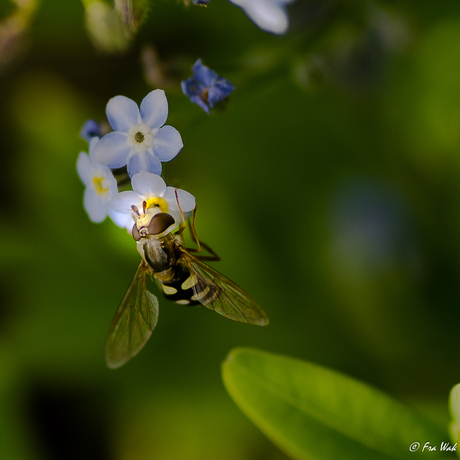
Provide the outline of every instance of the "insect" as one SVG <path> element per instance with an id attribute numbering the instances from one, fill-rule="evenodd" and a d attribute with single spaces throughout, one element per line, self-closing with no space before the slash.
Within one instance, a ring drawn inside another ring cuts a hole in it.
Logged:
<path id="1" fill-rule="evenodd" d="M 159 307 L 158 298 L 147 290 L 146 275 L 153 277 L 166 298 L 184 305 L 202 305 L 232 320 L 261 326 L 267 325 L 269 321 L 268 316 L 252 297 L 230 280 L 203 262 L 220 259 L 208 246 L 198 240 L 195 228 L 196 207 L 190 227 L 193 241 L 198 245 L 197 250 L 184 247 L 183 231 L 186 227 L 184 216 L 181 209 L 182 225 L 174 234 L 175 220 L 169 213 L 159 212 L 153 215 L 146 212 L 144 201 L 142 213 L 134 205 L 132 208 L 137 217 L 132 233 L 142 255 L 142 260 L 126 293 L 113 319 L 106 341 L 106 360 L 108 367 L 116 369 L 126 363 L 140 351 L 148 340 L 157 323 Z M 210 256 L 199 255 L 202 246 L 209 252 Z M 199 253 L 192 256 L 191 252 Z"/>

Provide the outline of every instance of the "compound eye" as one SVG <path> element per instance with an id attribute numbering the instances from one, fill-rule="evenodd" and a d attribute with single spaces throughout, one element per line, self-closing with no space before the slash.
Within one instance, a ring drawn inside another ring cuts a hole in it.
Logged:
<path id="1" fill-rule="evenodd" d="M 166 213 L 158 213 L 153 216 L 150 222 L 148 227 L 148 231 L 149 235 L 157 235 L 162 233 L 166 231 L 170 226 L 175 224 L 175 220 L 170 214 Z"/>
<path id="2" fill-rule="evenodd" d="M 141 238 L 141 236 L 138 230 L 137 225 L 136 223 L 135 223 L 132 229 L 132 235 L 135 241 L 139 241 Z"/>

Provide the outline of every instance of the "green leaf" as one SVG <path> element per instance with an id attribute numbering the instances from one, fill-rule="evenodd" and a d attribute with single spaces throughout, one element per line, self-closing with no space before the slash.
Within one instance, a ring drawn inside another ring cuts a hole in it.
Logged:
<path id="1" fill-rule="evenodd" d="M 291 457 L 295 459 L 363 459 L 367 460 L 394 459 L 414 459 L 427 454 L 426 442 L 437 450 L 427 453 L 432 458 L 436 458 L 440 453 L 444 459 L 450 456 L 445 452 L 441 452 L 441 443 L 449 440 L 447 433 L 432 425 L 405 406 L 377 389 L 339 373 L 308 362 L 247 348 L 239 348 L 231 351 L 222 367 L 223 380 L 228 392 L 238 406 L 263 433 Z M 416 452 L 410 452 L 409 447 L 416 442 L 421 443 Z"/>

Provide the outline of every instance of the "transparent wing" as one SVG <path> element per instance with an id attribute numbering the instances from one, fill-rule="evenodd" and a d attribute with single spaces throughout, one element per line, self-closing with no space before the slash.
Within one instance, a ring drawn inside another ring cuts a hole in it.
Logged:
<path id="1" fill-rule="evenodd" d="M 264 326 L 269 323 L 268 317 L 264 311 L 253 298 L 242 289 L 230 280 L 183 249 L 181 259 L 185 264 L 193 277 L 192 286 L 194 293 L 193 298 L 211 310 L 215 311 L 223 316 L 232 320 L 255 325 Z"/>
<path id="2" fill-rule="evenodd" d="M 127 291 L 113 319 L 106 341 L 106 360 L 108 367 L 115 369 L 121 366 L 127 362 L 133 357 L 144 347 L 157 323 L 158 315 L 158 299 L 146 289 L 146 272 L 144 263 L 141 262 Z"/>

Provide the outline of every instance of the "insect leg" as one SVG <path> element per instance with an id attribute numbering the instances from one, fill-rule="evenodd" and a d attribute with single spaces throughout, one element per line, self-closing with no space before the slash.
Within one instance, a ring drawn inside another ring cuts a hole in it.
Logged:
<path id="1" fill-rule="evenodd" d="M 177 230 L 176 234 L 179 235 L 184 231 L 186 227 L 185 218 L 181 207 L 179 202 L 177 188 L 175 188 L 175 194 L 176 200 L 181 217 L 182 221 L 182 226 Z M 194 213 L 195 215 L 195 211 L 194 209 Z"/>
<path id="2" fill-rule="evenodd" d="M 197 249 L 191 248 L 185 248 L 188 252 L 201 253 L 202 247 L 207 250 L 210 256 L 196 256 L 199 260 L 212 261 L 221 261 L 220 257 L 207 245 L 199 241 L 197 234 L 195 224 L 197 207 L 196 205 L 193 211 L 192 220 L 189 226 L 192 240 L 198 247 Z M 179 202 L 177 188 L 175 190 L 176 201 L 181 215 L 182 221 L 182 227 L 175 233 L 179 235 L 184 231 L 186 227 L 185 218 Z"/>

